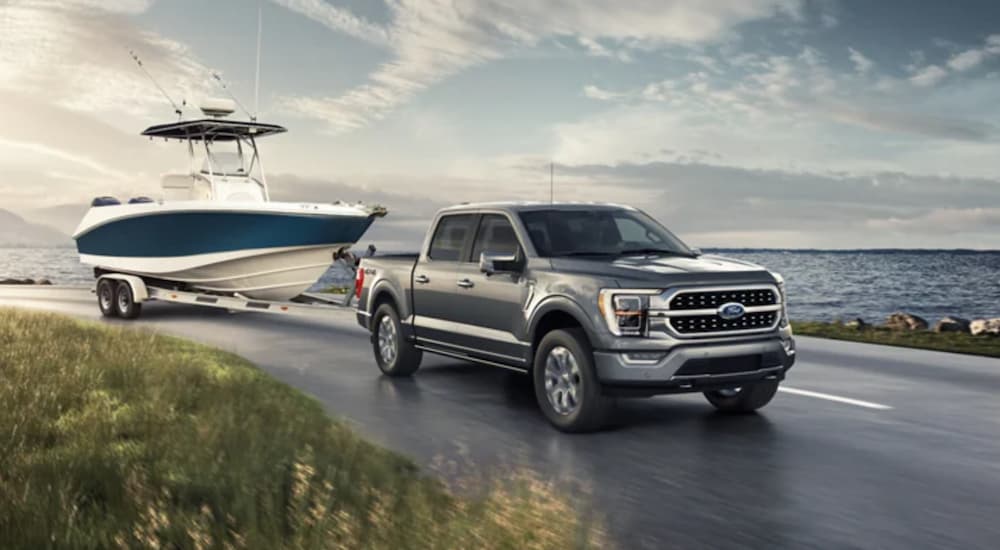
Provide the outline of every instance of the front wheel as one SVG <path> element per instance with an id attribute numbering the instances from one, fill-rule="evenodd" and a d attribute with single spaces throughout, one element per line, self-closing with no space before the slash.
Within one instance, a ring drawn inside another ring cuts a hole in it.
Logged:
<path id="1" fill-rule="evenodd" d="M 603 394 L 595 371 L 592 351 L 585 333 L 581 329 L 553 330 L 543 337 L 536 351 L 533 367 L 533 379 L 537 402 L 547 419 L 558 429 L 565 432 L 583 432 L 596 430 L 603 427 L 612 400 Z"/>
<path id="2" fill-rule="evenodd" d="M 777 392 L 779 381 L 764 381 L 740 387 L 704 392 L 705 398 L 721 412 L 735 414 L 744 414 L 751 413 L 768 404 Z"/>
<path id="3" fill-rule="evenodd" d="M 409 376 L 418 370 L 422 359 L 422 352 L 403 338 L 399 317 L 393 306 L 389 304 L 383 304 L 376 309 L 372 325 L 372 339 L 374 355 L 381 371 L 388 376 L 397 377 Z"/>
<path id="4" fill-rule="evenodd" d="M 115 281 L 108 279 L 99 279 L 97 286 L 97 295 L 99 308 L 103 317 L 115 317 L 117 314 L 115 306 L 115 294 L 116 290 Z"/>

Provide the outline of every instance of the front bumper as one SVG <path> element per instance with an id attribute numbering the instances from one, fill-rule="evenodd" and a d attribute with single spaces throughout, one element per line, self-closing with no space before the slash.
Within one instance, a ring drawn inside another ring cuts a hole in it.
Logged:
<path id="1" fill-rule="evenodd" d="M 697 391 L 743 384 L 761 380 L 780 380 L 795 361 L 795 347 L 793 339 L 773 336 L 764 339 L 736 342 L 698 343 L 686 343 L 662 350 L 662 356 L 657 359 L 648 359 L 650 350 L 644 349 L 641 361 L 626 351 L 595 351 L 594 356 L 597 375 L 603 385 L 611 389 L 616 387 L 640 389 L 650 393 L 663 393 Z"/>

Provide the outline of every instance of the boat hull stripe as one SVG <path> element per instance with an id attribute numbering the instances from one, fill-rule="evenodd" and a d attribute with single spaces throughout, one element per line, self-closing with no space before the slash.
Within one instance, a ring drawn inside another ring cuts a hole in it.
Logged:
<path id="1" fill-rule="evenodd" d="M 323 216 L 236 212 L 172 212 L 160 214 L 154 213 L 112 221 L 94 228 L 77 237 L 77 249 L 82 254 L 102 256 L 153 257 L 173 257 L 251 249 L 357 242 L 372 223 L 373 217 Z"/>

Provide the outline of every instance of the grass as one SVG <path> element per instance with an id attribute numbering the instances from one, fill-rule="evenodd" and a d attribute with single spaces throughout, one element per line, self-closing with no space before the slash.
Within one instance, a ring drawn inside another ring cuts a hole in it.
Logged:
<path id="1" fill-rule="evenodd" d="M 894 331 L 883 327 L 871 326 L 860 329 L 845 326 L 841 323 L 811 322 L 793 322 L 794 334 L 903 347 L 960 353 L 1000 358 L 1000 338 L 989 336 L 974 336 L 964 333 L 937 333 L 930 331 Z"/>
<path id="2" fill-rule="evenodd" d="M 273 379 L 236 355 L 148 332 L 76 321 L 55 315 L 0 309 L 0 528 L 4 548 L 421 548 L 585 548 L 605 545 L 603 532 L 579 507 L 559 496 L 552 486 L 526 474 L 455 493 L 420 471 L 411 461 L 364 440 L 344 424 L 327 416 L 318 402 Z"/>

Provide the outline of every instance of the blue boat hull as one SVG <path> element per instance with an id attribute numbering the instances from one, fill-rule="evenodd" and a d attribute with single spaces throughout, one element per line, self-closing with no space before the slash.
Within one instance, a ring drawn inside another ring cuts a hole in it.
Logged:
<path id="1" fill-rule="evenodd" d="M 76 236 L 77 248 L 81 254 L 100 256 L 141 257 L 172 257 L 256 249 L 353 243 L 358 241 L 374 220 L 373 216 L 361 217 L 215 211 L 203 212 L 172 212 L 147 214 L 115 220 L 92 229 Z"/>

